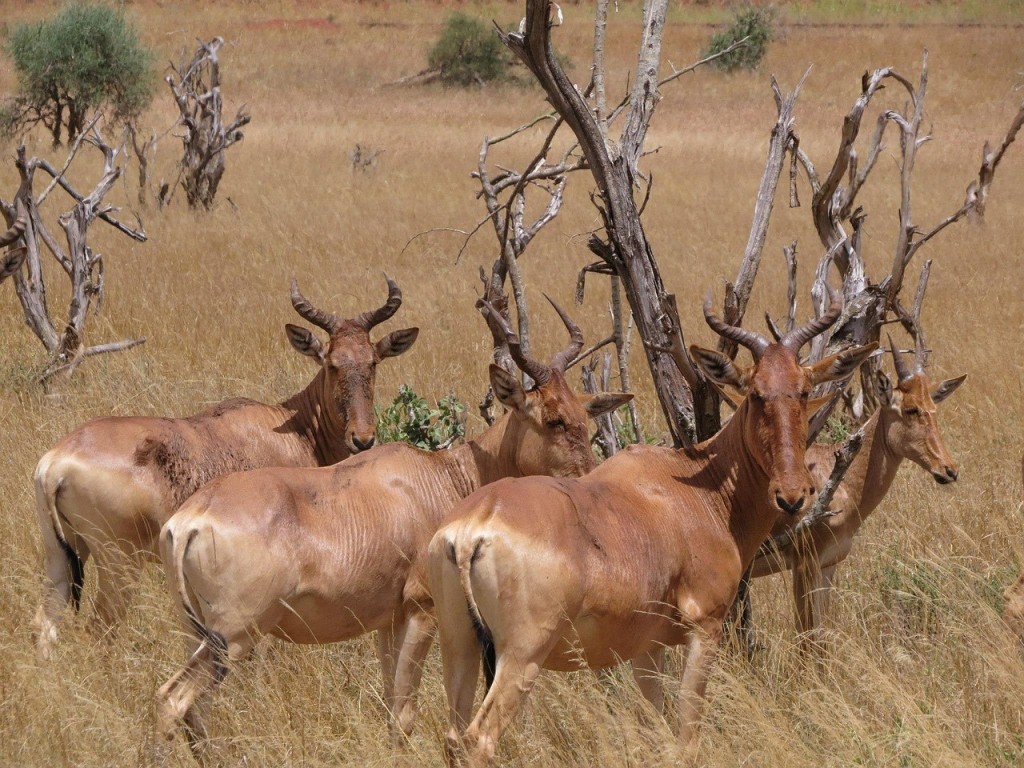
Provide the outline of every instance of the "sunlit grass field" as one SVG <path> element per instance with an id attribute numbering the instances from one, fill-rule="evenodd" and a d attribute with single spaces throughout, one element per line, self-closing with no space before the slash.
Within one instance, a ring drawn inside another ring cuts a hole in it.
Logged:
<path id="1" fill-rule="evenodd" d="M 145 335 L 145 346 L 88 360 L 72 380 L 47 394 L 34 381 L 45 364 L 41 346 L 26 328 L 10 282 L 0 286 L 0 747 L 0 765 L 135 766 L 149 759 L 153 692 L 183 661 L 183 643 L 157 568 L 150 568 L 140 597 L 120 631 L 98 642 L 86 631 L 84 617 L 68 617 L 54 662 L 36 663 L 29 624 L 42 593 L 41 550 L 30 480 L 36 460 L 65 433 L 89 417 L 108 414 L 188 415 L 231 395 L 276 401 L 303 387 L 316 369 L 287 345 L 283 324 L 297 321 L 287 297 L 291 275 L 319 307 L 350 315 L 384 302 L 384 270 L 404 289 L 404 306 L 385 329 L 417 325 L 423 330 L 411 352 L 379 366 L 377 399 L 390 401 L 403 381 L 431 399 L 452 392 L 470 404 L 469 432 L 484 428 L 474 409 L 485 387 L 491 340 L 474 308 L 480 264 L 489 269 L 497 253 L 492 230 L 482 228 L 456 262 L 462 235 L 486 214 L 472 178 L 482 137 L 505 132 L 546 110 L 538 87 L 502 86 L 464 91 L 385 85 L 423 68 L 449 8 L 429 2 L 172 2 L 126 3 L 126 11 L 163 62 L 217 34 L 228 41 L 221 54 L 227 110 L 245 104 L 254 117 L 243 142 L 230 150 L 216 210 L 193 215 L 180 193 L 167 211 L 142 210 L 149 242 L 136 245 L 97 221 L 89 242 L 106 256 L 107 289 L 102 312 L 88 321 L 89 343 Z M 795 650 L 788 580 L 778 577 L 755 583 L 755 611 L 765 648 L 751 665 L 740 654 L 724 651 L 711 683 L 699 762 L 711 766 L 1009 766 L 1024 763 L 1024 655 L 1000 623 L 1001 591 L 1024 564 L 1020 461 L 1024 445 L 1024 374 L 1018 345 L 1024 329 L 1024 146 L 1012 146 L 998 172 L 984 226 L 957 225 L 921 251 L 934 262 L 924 316 L 936 380 L 966 372 L 969 380 L 940 410 L 942 430 L 962 469 L 957 485 L 940 488 L 921 470 L 907 465 L 839 573 L 839 593 L 828 621 L 833 647 L 825 669 L 807 667 Z M 892 65 L 916 82 L 924 48 L 931 55 L 927 124 L 934 138 L 918 155 L 913 212 L 925 230 L 959 206 L 986 141 L 999 141 L 1024 97 L 1024 4 L 1005 2 L 795 3 L 782 7 L 780 33 L 759 71 L 728 76 L 701 70 L 666 87 L 648 139 L 655 188 L 643 218 L 667 285 L 677 296 L 688 343 L 714 343 L 699 313 L 707 289 L 720 299 L 742 256 L 774 114 L 769 75 L 787 91 L 812 67 L 796 111 L 801 144 L 821 170 L 831 165 L 843 117 L 857 96 L 863 71 Z M 210 726 L 223 765 L 440 765 L 446 713 L 436 650 L 429 659 L 418 729 L 402 754 L 388 750 L 379 676 L 369 637 L 320 649 L 268 642 L 227 678 L 216 699 Z M 646 713 L 629 677 L 543 676 L 524 716 L 501 744 L 502 762 L 514 766 L 674 765 L 679 758 L 670 727 Z M 589 232 L 599 225 L 588 176 L 576 176 L 561 214 L 523 256 L 538 357 L 564 345 L 562 325 L 538 297 L 544 289 L 569 308 Z M 765 309 L 783 315 L 786 298 L 782 245 L 798 239 L 803 297 L 821 251 L 806 206 L 789 210 L 782 188 L 748 318 L 756 328 Z M 866 256 L 872 276 L 887 272 L 895 246 L 899 193 L 894 137 L 864 195 Z M 663 57 L 678 67 L 692 62 L 726 11 L 716 4 L 672 6 Z M 609 26 L 610 91 L 620 94 L 635 59 L 640 6 L 625 2 Z M 592 7 L 566 4 L 555 45 L 570 58 L 575 82 L 588 81 Z M 572 308 L 590 342 L 608 335 L 607 286 L 591 277 L 583 306 Z M 643 424 L 653 436 L 665 431 L 642 356 L 635 355 L 633 378 Z M 466 3 L 459 8 L 509 27 L 523 14 L 518 3 Z M 143 123 L 162 134 L 175 117 L 165 85 Z M 157 176 L 172 180 L 180 143 L 170 134 L 158 142 Z M 10 141 L 0 154 L 0 196 L 9 199 L 18 185 Z M 6 23 L 46 16 L 57 3 L 5 4 Z M 522 145 L 495 154 L 497 162 L 522 163 L 534 153 L 544 129 L 538 126 Z M 375 168 L 355 172 L 348 157 L 356 145 L 383 151 Z M 83 187 L 100 162 L 84 154 L 72 178 Z M 134 170 L 110 199 L 126 205 L 135 199 Z M 66 296 L 55 275 L 49 298 L 56 317 L 66 311 Z M 63 160 L 41 135 L 29 139 L 29 151 Z M 8 63 L 0 67 L 0 91 L 15 87 Z M 878 106 L 903 107 L 901 96 L 889 88 Z M 176 756 L 184 766 L 192 760 L 182 742 Z"/>

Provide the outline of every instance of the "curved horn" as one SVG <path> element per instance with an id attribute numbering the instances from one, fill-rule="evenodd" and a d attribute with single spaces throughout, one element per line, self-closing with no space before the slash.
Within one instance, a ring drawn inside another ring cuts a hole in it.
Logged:
<path id="1" fill-rule="evenodd" d="M 401 291 L 395 282 L 385 274 L 389 292 L 388 297 L 384 305 L 376 310 L 362 313 L 354 321 L 368 331 L 377 325 L 385 321 L 394 315 L 402 304 L 402 295 Z"/>
<path id="2" fill-rule="evenodd" d="M 582 333 L 579 328 L 562 308 L 545 293 L 545 297 L 559 315 L 570 335 L 570 345 L 553 356 L 550 363 L 551 368 L 564 373 L 568 365 L 573 361 L 583 348 L 584 340 Z"/>
<path id="3" fill-rule="evenodd" d="M 825 284 L 831 303 L 829 309 L 820 317 L 794 329 L 785 334 L 779 343 L 795 353 L 806 343 L 832 326 L 840 316 L 843 306 L 841 296 L 827 284 Z"/>
<path id="4" fill-rule="evenodd" d="M 0 247 L 7 246 L 14 242 L 24 234 L 26 230 L 27 222 L 26 216 L 24 210 L 19 210 L 19 214 L 13 224 L 7 232 L 0 236 Z"/>
<path id="5" fill-rule="evenodd" d="M 530 376 L 539 386 L 549 382 L 551 375 L 551 369 L 545 365 L 524 355 L 521 348 L 518 335 L 512 331 L 503 315 L 486 301 L 481 300 L 481 306 L 488 318 L 496 323 L 505 335 L 511 357 L 521 370 Z"/>
<path id="6" fill-rule="evenodd" d="M 891 334 L 887 334 L 898 380 L 901 383 L 912 377 L 912 372 L 907 369 L 902 359 L 901 354 L 891 336 Z"/>
<path id="7" fill-rule="evenodd" d="M 297 280 L 293 276 L 291 284 L 291 303 L 298 314 L 311 323 L 330 333 L 334 332 L 341 322 L 336 315 L 315 308 L 299 291 Z"/>
<path id="8" fill-rule="evenodd" d="M 728 324 L 713 313 L 711 292 L 706 296 L 703 308 L 706 321 L 711 328 L 721 336 L 745 347 L 751 352 L 755 360 L 759 359 L 770 344 L 768 340 L 756 332 Z"/>

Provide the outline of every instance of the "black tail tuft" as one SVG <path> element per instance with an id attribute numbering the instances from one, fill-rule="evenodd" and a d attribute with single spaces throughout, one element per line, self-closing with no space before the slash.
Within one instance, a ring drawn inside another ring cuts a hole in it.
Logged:
<path id="1" fill-rule="evenodd" d="M 479 620 L 471 609 L 469 613 L 478 641 L 482 649 L 482 659 L 485 681 L 485 689 L 489 691 L 494 680 L 496 671 L 496 651 L 492 636 Z"/>
<path id="2" fill-rule="evenodd" d="M 80 607 L 85 575 L 84 570 L 84 563 L 82 559 L 66 541 L 58 537 L 58 540 L 68 561 L 68 565 L 71 572 L 72 581 L 71 586 L 71 598 L 75 611 L 79 611 Z"/>

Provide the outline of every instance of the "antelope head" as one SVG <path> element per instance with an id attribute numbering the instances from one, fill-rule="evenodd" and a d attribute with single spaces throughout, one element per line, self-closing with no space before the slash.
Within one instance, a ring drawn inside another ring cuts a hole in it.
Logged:
<path id="1" fill-rule="evenodd" d="M 837 295 L 830 290 L 832 305 L 822 317 L 795 328 L 772 342 L 753 331 L 730 325 L 712 313 L 710 294 L 705 302 L 704 313 L 709 326 L 720 335 L 747 348 L 753 357 L 753 366 L 743 369 L 722 353 L 694 346 L 690 348 L 691 355 L 707 376 L 717 384 L 737 390 L 745 399 L 734 417 L 738 419 L 744 444 L 752 459 L 769 478 L 769 503 L 778 510 L 794 515 L 808 507 L 816 493 L 815 485 L 805 465 L 805 452 L 810 394 L 816 385 L 849 376 L 878 345 L 873 344 L 847 349 L 808 366 L 801 365 L 797 356 L 801 347 L 833 324 L 840 314 L 842 306 Z"/>
<path id="2" fill-rule="evenodd" d="M 502 314 L 484 301 L 481 307 L 496 339 L 504 336 L 513 360 L 535 383 L 528 391 L 514 375 L 494 363 L 490 367 L 490 382 L 496 397 L 512 414 L 513 423 L 504 449 L 514 454 L 507 457 L 523 476 L 544 474 L 559 477 L 579 477 L 597 465 L 589 441 L 588 417 L 593 418 L 613 410 L 632 399 L 632 394 L 606 393 L 590 396 L 578 396 L 569 388 L 564 372 L 583 347 L 583 334 L 561 307 L 546 296 L 562 320 L 570 335 L 570 345 L 554 355 L 547 365 L 523 354 L 518 337 L 509 327 Z"/>
<path id="3" fill-rule="evenodd" d="M 966 378 L 966 374 L 943 382 L 932 391 L 924 367 L 924 350 L 919 336 L 916 344 L 914 366 L 909 370 L 890 335 L 889 341 L 897 377 L 895 389 L 886 373 L 879 371 L 878 386 L 886 417 L 885 432 L 887 445 L 901 457 L 912 461 L 931 473 L 938 483 L 947 484 L 958 480 L 958 466 L 949 453 L 937 424 L 937 405 L 953 393 Z"/>
<path id="4" fill-rule="evenodd" d="M 286 331 L 291 345 L 299 352 L 316 360 L 322 367 L 326 418 L 335 420 L 343 431 L 345 444 L 352 453 L 368 449 L 374 444 L 376 427 L 373 399 L 376 366 L 383 359 L 400 355 L 411 347 L 418 335 L 418 328 L 409 328 L 391 332 L 374 343 L 370 342 L 370 330 L 393 316 L 402 303 L 401 292 L 396 283 L 386 276 L 389 292 L 384 306 L 351 319 L 344 319 L 316 308 L 301 294 L 294 278 L 291 284 L 291 299 L 293 307 L 300 316 L 330 334 L 326 349 L 310 330 L 301 326 L 286 323 Z"/>

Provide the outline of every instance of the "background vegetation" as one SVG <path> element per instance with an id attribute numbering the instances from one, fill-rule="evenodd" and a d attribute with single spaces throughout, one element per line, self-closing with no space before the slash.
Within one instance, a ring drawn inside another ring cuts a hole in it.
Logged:
<path id="1" fill-rule="evenodd" d="M 137 766 L 149 750 L 153 691 L 180 665 L 183 649 L 158 568 L 150 569 L 142 597 L 119 633 L 97 644 L 77 617 L 68 621 L 57 657 L 49 667 L 35 663 L 29 626 L 41 592 L 40 550 L 31 482 L 34 463 L 59 437 L 88 417 L 110 414 L 188 414 L 230 395 L 279 400 L 305 384 L 314 368 L 287 345 L 282 324 L 296 319 L 287 299 L 292 274 L 318 306 L 351 314 L 380 304 L 385 295 L 382 267 L 402 285 L 406 302 L 393 323 L 424 329 L 412 351 L 378 369 L 378 400 L 386 404 L 403 381 L 431 402 L 452 391 L 470 406 L 468 434 L 483 429 L 473 407 L 484 391 L 492 341 L 475 309 L 478 265 L 493 262 L 493 242 L 481 233 L 456 264 L 459 237 L 443 231 L 408 242 L 417 233 L 438 226 L 466 227 L 484 215 L 471 178 L 481 137 L 500 133 L 547 109 L 537 89 L 459 90 L 378 87 L 419 69 L 445 20 L 434 3 L 346 4 L 275 2 L 172 5 L 139 0 L 128 13 L 161 61 L 218 33 L 233 42 L 224 69 L 226 101 L 247 104 L 255 118 L 223 181 L 224 201 L 210 214 L 144 211 L 150 243 L 130 244 L 95 225 L 94 248 L 107 254 L 107 300 L 92 332 L 149 337 L 139 350 L 91 360 L 60 395 L 45 396 L 33 383 L 39 354 L 8 282 L 0 287 L 0 525 L 5 567 L 0 584 L 0 762 L 13 765 Z M 755 607 L 766 648 L 753 665 L 726 651 L 713 678 L 700 762 L 709 766 L 1013 766 L 1024 760 L 1024 659 L 999 622 L 999 595 L 1024 558 L 1024 518 L 1020 515 L 1024 372 L 1015 343 L 1023 334 L 1024 156 L 1013 148 L 995 184 L 984 227 L 959 227 L 937 242 L 925 316 L 936 379 L 967 372 L 971 378 L 941 409 L 942 428 L 962 468 L 959 484 L 941 489 L 921 470 L 906 466 L 842 571 L 832 617 L 834 654 L 822 672 L 807 668 L 795 654 L 787 580 L 778 578 L 755 583 Z M 862 71 L 887 64 L 914 75 L 924 46 L 931 52 L 930 121 L 935 138 L 918 156 L 916 215 L 927 225 L 959 204 L 984 140 L 997 140 L 1022 99 L 1019 3 L 800 4 L 784 6 L 780 34 L 757 73 L 695 73 L 667 89 L 650 134 L 656 183 L 644 217 L 668 287 L 676 292 L 690 341 L 713 343 L 699 316 L 703 292 L 734 276 L 746 237 L 774 110 L 767 76 L 789 87 L 814 64 L 796 112 L 803 147 L 821 167 L 836 149 L 840 122 L 859 92 Z M 225 681 L 211 726 L 226 765 L 392 766 L 371 639 L 324 648 L 297 648 L 269 641 Z M 544 675 L 528 711 L 501 749 L 507 766 L 671 765 L 676 755 L 668 726 L 637 714 L 641 707 L 628 679 Z M 590 259 L 584 234 L 598 224 L 583 182 L 576 181 L 560 219 L 534 243 L 523 265 L 528 285 L 570 307 L 576 270 Z M 806 208 L 778 207 L 763 270 L 748 316 L 782 315 L 786 292 L 781 245 L 799 237 L 803 287 L 819 252 Z M 420 726 L 398 765 L 439 766 L 446 717 L 436 652 L 429 657 Z M 664 55 L 679 67 L 695 59 L 727 7 L 673 5 Z M 886 184 L 867 191 L 867 259 L 878 268 L 890 261 L 898 202 L 892 164 L 881 158 Z M 625 2 L 609 24 L 608 56 L 623 81 L 635 55 L 639 7 Z M 563 5 L 565 23 L 554 39 L 586 76 L 591 23 L 589 6 Z M 607 291 L 594 279 L 575 315 L 591 342 L 607 333 Z M 543 308 L 533 318 L 538 357 L 564 345 L 564 328 Z M 658 433 L 658 407 L 638 356 L 634 375 L 645 431 Z M 357 142 L 387 149 L 376 169 L 354 174 L 348 155 Z M 170 125 L 175 111 L 164 93 L 143 120 L 155 127 Z M 9 12 L 8 23 L 41 19 L 58 6 L 41 2 Z M 18 182 L 7 144 L 0 167 L 0 185 L 9 195 Z M 521 11 L 503 3 L 474 5 L 481 16 L 503 19 Z M 0 67 L 0 92 L 15 89 L 14 73 Z M 177 148 L 157 150 L 168 177 Z M 30 152 L 47 153 L 48 138 L 40 134 Z"/>

